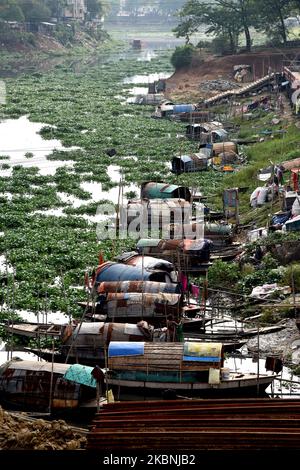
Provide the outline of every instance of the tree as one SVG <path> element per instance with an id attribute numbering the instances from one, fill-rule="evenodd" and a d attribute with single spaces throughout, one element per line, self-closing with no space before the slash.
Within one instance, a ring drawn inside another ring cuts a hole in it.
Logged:
<path id="1" fill-rule="evenodd" d="M 263 31 L 269 36 L 274 37 L 279 36 L 283 43 L 286 44 L 287 42 L 287 30 L 285 20 L 290 15 L 291 7 L 293 2 L 290 0 L 264 0 L 262 3 L 261 0 L 256 0 L 257 12 L 259 9 L 259 14 L 257 18 L 257 28 L 262 31 Z"/>
<path id="2" fill-rule="evenodd" d="M 21 9 L 17 3 L 13 1 L 7 2 L 2 1 L 0 4 L 0 18 L 7 21 L 16 21 L 20 22 L 24 21 L 24 17 L 23 13 Z"/>
<path id="3" fill-rule="evenodd" d="M 108 4 L 107 2 L 108 7 L 107 16 L 111 19 L 116 17 L 120 11 L 120 0 L 110 0 Z"/>
<path id="4" fill-rule="evenodd" d="M 26 21 L 37 22 L 44 21 L 48 21 L 51 17 L 51 12 L 50 10 L 45 3 L 45 2 L 37 0 L 19 0 L 19 4 L 23 12 Z"/>
<path id="5" fill-rule="evenodd" d="M 60 18 L 62 15 L 63 11 L 67 4 L 67 0 L 44 0 L 44 2 L 43 2 L 51 12 L 51 16 L 56 18 Z"/>
<path id="6" fill-rule="evenodd" d="M 229 14 L 233 14 L 240 19 L 244 31 L 246 43 L 246 50 L 250 52 L 252 43 L 251 37 L 250 28 L 255 22 L 256 16 L 258 12 L 255 6 L 255 0 L 215 0 L 216 5 L 223 7 Z M 264 0 L 260 0 L 260 3 L 263 4 Z"/>
<path id="7" fill-rule="evenodd" d="M 105 5 L 102 1 L 98 0 L 87 0 L 87 9 L 89 18 L 92 19 L 98 17 L 102 17 L 108 10 L 108 6 L 105 6 Z"/>
<path id="8" fill-rule="evenodd" d="M 190 66 L 193 58 L 194 52 L 194 47 L 191 45 L 184 45 L 186 46 L 182 46 L 176 47 L 176 48 L 171 58 L 171 62 L 175 69 L 178 70 L 178 69 Z"/>
<path id="9" fill-rule="evenodd" d="M 216 5 L 205 5 L 207 4 L 197 0 L 189 0 L 179 12 L 179 16 L 183 18 L 183 20 L 173 31 L 176 33 L 177 37 L 185 37 L 188 44 L 192 33 L 196 33 L 201 25 L 207 25 L 206 34 L 211 34 L 218 37 L 227 38 L 232 53 L 236 52 L 239 34 L 242 29 L 242 22 L 240 17 L 236 11 L 230 11 L 224 7 Z"/>
<path id="10" fill-rule="evenodd" d="M 216 7 L 214 8 L 208 7 L 205 12 L 205 17 L 207 24 L 210 24 L 210 26 L 206 31 L 207 34 L 212 34 L 218 38 L 225 38 L 226 43 L 226 37 L 229 45 L 229 50 L 232 54 L 236 53 L 237 49 L 239 36 L 242 29 L 242 24 L 240 16 L 235 12 L 229 13 L 227 9 L 223 7 Z"/>

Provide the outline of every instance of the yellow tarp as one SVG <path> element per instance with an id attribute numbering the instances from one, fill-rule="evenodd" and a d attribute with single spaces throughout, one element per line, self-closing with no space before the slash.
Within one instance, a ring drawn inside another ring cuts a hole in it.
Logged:
<path id="1" fill-rule="evenodd" d="M 184 354 L 185 356 L 208 357 L 220 357 L 221 359 L 222 349 L 222 343 L 207 343 L 189 342 L 185 342 L 184 347 Z"/>

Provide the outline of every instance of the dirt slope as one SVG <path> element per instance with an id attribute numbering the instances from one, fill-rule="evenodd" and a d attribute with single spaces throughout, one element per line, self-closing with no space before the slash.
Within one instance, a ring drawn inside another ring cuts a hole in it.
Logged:
<path id="1" fill-rule="evenodd" d="M 267 49 L 263 51 L 220 57 L 208 57 L 201 65 L 193 65 L 189 68 L 180 70 L 167 80 L 167 88 L 166 93 L 168 98 L 177 99 L 188 99 L 197 100 L 211 96 L 219 92 L 215 91 L 210 92 L 201 90 L 201 83 L 220 78 L 227 80 L 234 81 L 233 65 L 248 64 L 252 66 L 253 73 L 249 81 L 257 79 L 267 74 L 270 66 L 272 71 L 281 71 L 284 65 L 297 57 L 300 53 L 299 48 L 290 48 L 288 49 Z"/>

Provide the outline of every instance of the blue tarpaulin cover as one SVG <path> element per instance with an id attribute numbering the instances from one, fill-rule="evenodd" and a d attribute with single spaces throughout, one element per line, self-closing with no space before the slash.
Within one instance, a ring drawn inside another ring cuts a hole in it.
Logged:
<path id="1" fill-rule="evenodd" d="M 289 221 L 290 216 L 290 212 L 289 212 L 286 214 L 274 215 L 272 219 L 272 225 L 276 225 L 280 224 L 280 225 L 284 224 L 288 219 Z"/>
<path id="2" fill-rule="evenodd" d="M 64 379 L 74 382 L 91 387 L 96 388 L 96 381 L 91 374 L 91 373 L 94 368 L 78 364 L 74 364 L 69 367 L 69 368 L 64 375 Z"/>
<path id="3" fill-rule="evenodd" d="M 125 356 L 132 356 L 143 355 L 144 353 L 144 342 L 120 342 L 114 341 L 116 342 L 110 342 L 108 352 L 108 357 Z"/>

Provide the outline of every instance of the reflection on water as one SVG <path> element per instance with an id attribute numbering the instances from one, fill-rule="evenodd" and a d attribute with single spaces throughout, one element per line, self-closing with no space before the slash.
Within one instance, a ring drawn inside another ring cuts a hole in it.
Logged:
<path id="1" fill-rule="evenodd" d="M 7 262 L 6 257 L 5 255 L 0 255 L 0 273 L 3 274 L 10 274 L 14 273 L 13 267 Z"/>
<path id="2" fill-rule="evenodd" d="M 146 75 L 140 74 L 134 75 L 130 77 L 126 77 L 123 81 L 124 84 L 141 84 L 145 83 L 147 84 L 152 83 L 161 79 L 166 79 L 168 78 L 173 74 L 169 72 L 162 72 L 160 73 L 154 73 Z"/>
<path id="3" fill-rule="evenodd" d="M 277 376 L 280 380 L 274 380 L 273 386 L 272 384 L 266 389 L 266 393 L 273 394 L 277 397 L 282 398 L 299 398 L 300 392 L 300 377 L 293 374 L 292 370 L 287 367 L 283 367 L 283 370 Z M 226 360 L 223 367 L 228 367 L 233 372 L 261 374 L 267 374 L 272 375 L 273 373 L 265 369 L 265 359 L 258 360 L 250 358 L 246 358 L 241 356 L 242 357 L 231 357 Z M 294 384 L 287 382 L 291 380 L 295 382 Z"/>
<path id="4" fill-rule="evenodd" d="M 81 188 L 87 192 L 91 193 L 91 201 L 96 202 L 102 199 L 106 199 L 116 204 L 119 202 L 127 202 L 126 192 L 134 192 L 139 194 L 139 189 L 137 185 L 131 184 L 122 183 L 122 189 L 121 193 L 119 187 L 122 176 L 120 167 L 116 165 L 110 165 L 107 170 L 107 173 L 113 183 L 117 184 L 116 186 L 106 191 L 102 189 L 102 184 L 97 182 L 84 182 L 80 184 Z"/>
<path id="5" fill-rule="evenodd" d="M 148 93 L 148 87 L 134 87 L 129 90 L 129 92 L 130 94 L 135 95 L 144 95 Z"/>
<path id="6" fill-rule="evenodd" d="M 141 62 L 144 61 L 150 62 L 152 59 L 156 58 L 158 54 L 152 50 L 142 50 L 140 53 L 139 58 L 138 56 L 137 61 Z"/>
<path id="7" fill-rule="evenodd" d="M 33 122 L 29 121 L 28 116 L 23 116 L 16 120 L 12 119 L 6 120 L 0 123 L 0 155 L 7 155 L 11 159 L 3 161 L 11 166 L 21 165 L 26 168 L 33 167 L 38 167 L 41 175 L 54 175 L 57 168 L 64 166 L 72 166 L 74 162 L 70 161 L 66 162 L 62 161 L 53 161 L 47 160 L 47 156 L 55 149 L 68 151 L 79 147 L 65 148 L 59 140 L 53 139 L 45 141 L 39 133 L 45 124 Z M 10 176 L 12 172 L 12 168 L 5 170 L 0 170 L 0 176 Z M 30 153 L 34 156 L 28 155 L 29 159 L 25 156 Z"/>

